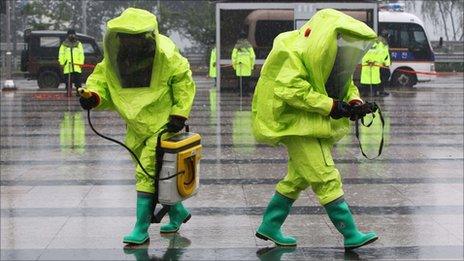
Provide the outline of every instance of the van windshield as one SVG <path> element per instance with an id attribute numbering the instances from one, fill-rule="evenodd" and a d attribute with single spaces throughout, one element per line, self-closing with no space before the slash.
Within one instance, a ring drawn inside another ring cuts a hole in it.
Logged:
<path id="1" fill-rule="evenodd" d="M 258 20 L 256 23 L 256 31 L 255 36 L 256 46 L 256 50 L 257 59 L 265 59 L 269 53 L 272 47 L 274 39 L 277 35 L 283 32 L 290 31 L 294 29 L 294 22 L 290 20 Z"/>
<path id="2" fill-rule="evenodd" d="M 423 28 L 420 25 L 411 23 L 388 23 L 384 22 L 379 24 L 379 32 L 386 30 L 388 33 L 388 42 L 392 60 L 424 60 L 429 61 L 433 60 L 432 50 L 431 49 L 427 38 Z"/>

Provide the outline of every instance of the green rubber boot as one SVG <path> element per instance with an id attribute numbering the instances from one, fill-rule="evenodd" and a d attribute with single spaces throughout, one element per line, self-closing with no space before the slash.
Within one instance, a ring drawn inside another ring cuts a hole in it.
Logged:
<path id="1" fill-rule="evenodd" d="M 134 227 L 133 231 L 128 235 L 123 238 L 123 243 L 134 244 L 142 244 L 149 240 L 148 228 L 149 228 L 151 221 L 151 217 L 154 210 L 153 194 L 146 193 L 142 193 L 138 192 L 137 195 L 137 207 L 136 212 L 137 220 Z"/>
<path id="2" fill-rule="evenodd" d="M 351 212 L 348 205 L 343 198 L 340 198 L 324 206 L 332 222 L 337 229 L 344 237 L 344 245 L 346 250 L 350 250 L 373 242 L 378 239 L 377 233 L 373 232 L 363 233 L 359 231 L 356 225 Z"/>
<path id="3" fill-rule="evenodd" d="M 297 242 L 295 238 L 293 237 L 283 235 L 281 231 L 281 227 L 289 213 L 292 206 L 294 200 L 286 197 L 276 192 L 269 203 L 264 213 L 262 222 L 260 226 L 257 230 L 255 235 L 259 238 L 265 240 L 271 240 L 276 244 L 282 246 L 296 246 Z"/>
<path id="4" fill-rule="evenodd" d="M 168 213 L 170 222 L 160 227 L 160 233 L 174 233 L 178 231 L 179 230 L 182 223 L 186 223 L 191 217 L 191 215 L 181 202 L 180 202 L 171 206 L 169 211 Z"/>

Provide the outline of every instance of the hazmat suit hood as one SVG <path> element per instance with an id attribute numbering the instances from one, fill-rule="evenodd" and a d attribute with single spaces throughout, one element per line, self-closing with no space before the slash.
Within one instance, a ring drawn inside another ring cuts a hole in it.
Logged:
<path id="1" fill-rule="evenodd" d="M 320 89 L 324 88 L 329 97 L 342 100 L 347 91 L 347 86 L 351 83 L 352 75 L 357 64 L 359 64 L 363 56 L 368 50 L 375 40 L 377 36 L 373 30 L 365 24 L 341 12 L 331 9 L 323 9 L 315 14 L 304 26 L 299 29 L 298 43 L 304 65 L 311 76 L 309 80 L 312 85 Z"/>
<path id="2" fill-rule="evenodd" d="M 155 16 L 149 12 L 144 10 L 132 8 L 127 8 L 120 16 L 110 20 L 107 24 L 107 33 L 104 40 L 104 46 L 110 68 L 114 80 L 117 80 L 119 85 L 123 88 L 149 87 L 150 85 L 154 60 L 156 53 L 156 48 L 159 36 L 157 20 Z"/>
<path id="3" fill-rule="evenodd" d="M 156 16 L 145 10 L 133 8 L 128 8 L 117 17 L 107 22 L 107 29 L 104 40 L 104 60 L 98 64 L 87 80 L 86 85 L 89 90 L 97 93 L 101 99 L 98 109 L 115 109 L 125 122 L 127 127 L 126 144 L 133 150 L 144 144 L 147 139 L 165 128 L 170 116 L 175 115 L 185 118 L 189 116 L 195 93 L 195 85 L 192 78 L 188 60 L 180 54 L 175 44 L 166 36 L 159 34 Z M 130 48 L 121 48 L 121 45 L 126 45 Z M 138 59 L 132 59 L 134 52 Z"/>

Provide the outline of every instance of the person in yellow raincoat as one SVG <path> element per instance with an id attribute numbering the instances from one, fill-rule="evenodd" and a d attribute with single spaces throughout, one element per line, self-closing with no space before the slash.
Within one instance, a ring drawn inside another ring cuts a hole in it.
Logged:
<path id="1" fill-rule="evenodd" d="M 128 7 L 120 16 L 108 21 L 106 34 L 104 40 L 104 59 L 97 66 L 86 82 L 87 90 L 92 94 L 90 98 L 80 98 L 81 106 L 85 109 L 108 109 L 117 111 L 127 125 L 125 144 L 136 153 L 144 167 L 151 176 L 146 175 L 140 166 L 136 167 L 137 208 L 136 213 L 137 219 L 133 231 L 124 237 L 123 242 L 130 244 L 141 244 L 149 240 L 148 228 L 154 211 L 154 199 L 155 151 L 158 135 L 166 127 L 168 132 L 174 133 L 179 131 L 183 128 L 192 106 L 195 93 L 195 86 L 187 59 L 181 56 L 175 44 L 166 36 L 159 34 L 156 16 L 147 11 Z M 172 206 L 168 212 L 170 222 L 160 228 L 160 233 L 166 233 L 176 232 L 182 223 L 187 221 L 191 215 L 181 202 Z"/>
<path id="2" fill-rule="evenodd" d="M 324 9 L 319 11 L 299 30 L 281 33 L 276 37 L 271 51 L 263 66 L 252 101 L 253 132 L 258 141 L 273 144 L 282 144 L 286 146 L 289 155 L 287 176 L 277 184 L 276 191 L 264 213 L 262 221 L 256 232 L 257 237 L 285 246 L 296 246 L 297 240 L 293 237 L 284 235 L 280 229 L 290 211 L 293 203 L 304 189 L 311 187 L 320 202 L 338 231 L 343 235 L 345 248 L 350 249 L 362 246 L 379 238 L 375 232 L 362 233 L 358 230 L 349 207 L 344 198 L 341 177 L 334 164 L 331 153 L 334 144 L 350 131 L 349 119 L 351 106 L 359 106 L 363 103 L 357 89 L 352 80 L 353 72 L 363 56 L 377 36 L 375 32 L 364 23 L 333 9 Z"/>
<path id="3" fill-rule="evenodd" d="M 217 81 L 216 77 L 217 77 L 216 58 L 217 60 L 216 53 L 216 47 L 214 47 L 211 51 L 210 57 L 209 68 L 209 76 L 210 78 L 214 78 L 215 84 L 214 84 L 216 87 L 216 81 Z"/>
<path id="4" fill-rule="evenodd" d="M 385 92 L 383 86 L 381 82 L 381 73 L 382 67 L 390 66 L 390 58 L 389 54 L 388 47 L 379 40 L 372 46 L 372 47 L 365 55 L 362 59 L 361 80 L 361 86 L 363 94 L 366 95 L 370 92 L 371 87 L 374 96 L 380 95 L 381 97 L 390 95 Z"/>
<path id="5" fill-rule="evenodd" d="M 389 86 L 389 81 L 391 74 L 390 69 L 391 61 L 388 42 L 389 35 L 387 30 L 383 30 L 381 33 L 381 36 L 379 36 L 379 45 L 381 58 L 383 56 L 383 63 L 381 68 L 380 69 L 380 74 L 381 82 L 379 86 L 379 96 L 384 97 L 389 95 L 389 93 L 385 91 L 385 88 Z"/>
<path id="6" fill-rule="evenodd" d="M 231 56 L 232 61 L 232 65 L 235 71 L 236 75 L 238 79 L 238 85 L 240 89 L 240 84 L 242 84 L 242 88 L 243 94 L 247 95 L 248 93 L 252 92 L 252 87 L 250 83 L 251 78 L 255 62 L 255 54 L 253 48 L 249 42 L 246 38 L 246 34 L 244 32 L 240 32 L 240 37 L 233 49 Z"/>
<path id="7" fill-rule="evenodd" d="M 82 43 L 78 40 L 76 34 L 75 30 L 71 29 L 67 31 L 67 37 L 60 46 L 58 60 L 63 69 L 64 76 L 67 82 L 66 85 L 74 83 L 76 90 L 81 87 L 81 72 L 82 74 L 81 65 L 85 62 L 85 57 Z M 72 88 L 72 86 L 68 86 L 68 88 Z M 69 77 L 69 82 L 67 81 Z"/>

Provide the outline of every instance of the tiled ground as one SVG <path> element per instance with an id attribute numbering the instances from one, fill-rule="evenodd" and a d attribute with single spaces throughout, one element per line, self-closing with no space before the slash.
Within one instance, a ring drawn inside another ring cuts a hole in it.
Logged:
<path id="1" fill-rule="evenodd" d="M 433 83 L 424 83 L 411 90 L 393 90 L 389 97 L 378 99 L 387 120 L 385 149 L 381 158 L 371 161 L 364 159 L 360 153 L 354 135 L 348 136 L 337 145 L 334 158 L 343 177 L 346 195 L 360 227 L 377 231 L 381 238 L 373 244 L 351 253 L 344 253 L 341 239 L 310 190 L 301 194 L 284 226 L 285 232 L 295 235 L 300 242 L 297 248 L 271 248 L 273 244 L 254 238 L 254 232 L 259 224 L 262 213 L 279 179 L 285 174 L 287 155 L 283 148 L 256 144 L 250 132 L 250 97 L 244 97 L 242 105 L 238 96 L 232 93 L 217 93 L 217 101 L 210 101 L 212 85 L 208 79 L 196 77 L 198 90 L 190 121 L 191 129 L 203 136 L 202 185 L 199 195 L 184 202 L 194 216 L 176 235 L 161 237 L 158 224 L 150 227 L 151 242 L 147 249 L 123 251 L 122 236 L 130 230 L 134 221 L 135 193 L 133 183 L 133 168 L 128 152 L 98 137 L 91 131 L 75 97 L 68 100 L 51 91 L 38 91 L 34 82 L 17 80 L 18 91 L 1 93 L 1 259 L 67 259 L 148 260 L 176 259 L 239 260 L 376 259 L 463 259 L 463 77 L 437 78 Z M 95 128 L 122 141 L 125 126 L 114 112 L 92 112 Z M 84 140 L 71 136 L 71 144 L 65 137 L 72 129 L 65 126 L 65 115 L 73 118 L 74 132 L 85 131 Z M 376 136 L 363 141 L 368 154 L 376 154 Z"/>

